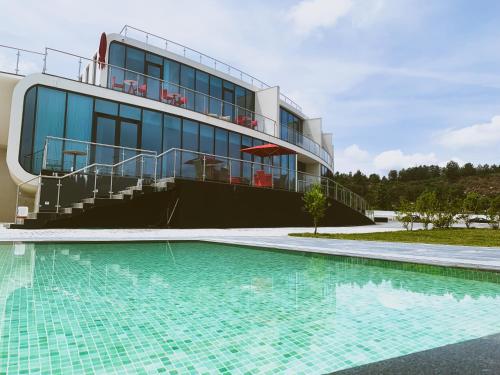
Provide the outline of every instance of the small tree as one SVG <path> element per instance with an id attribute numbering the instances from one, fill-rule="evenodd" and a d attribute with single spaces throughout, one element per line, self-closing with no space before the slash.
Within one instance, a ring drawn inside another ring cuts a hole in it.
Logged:
<path id="1" fill-rule="evenodd" d="M 468 229 L 470 227 L 472 220 L 472 215 L 478 212 L 479 208 L 480 199 L 480 195 L 474 192 L 469 192 L 461 203 L 458 218 L 462 220 Z"/>
<path id="2" fill-rule="evenodd" d="M 315 229 L 314 230 L 314 234 L 317 235 L 317 230 L 318 222 L 324 217 L 326 210 L 327 206 L 327 199 L 322 189 L 321 185 L 317 184 L 313 184 L 310 190 L 305 193 L 303 198 L 305 210 L 310 214 L 313 219 Z"/>
<path id="3" fill-rule="evenodd" d="M 491 200 L 490 207 L 488 208 L 487 213 L 487 217 L 490 222 L 490 225 L 492 229 L 498 229 L 500 225 L 500 195 L 499 195 L 492 199 Z"/>
<path id="4" fill-rule="evenodd" d="M 459 210 L 459 202 L 448 197 L 444 197 L 440 200 L 438 200 L 438 208 L 435 214 L 432 222 L 433 224 L 433 228 L 450 228 L 455 221 L 455 216 Z"/>
<path id="5" fill-rule="evenodd" d="M 435 192 L 425 191 L 417 198 L 415 206 L 416 211 L 421 215 L 421 220 L 425 229 L 427 230 L 430 223 L 432 223 L 435 215 L 438 210 L 438 201 L 437 196 Z"/>
<path id="6" fill-rule="evenodd" d="M 398 211 L 397 212 L 397 219 L 402 223 L 403 227 L 407 230 L 413 230 L 414 216 L 415 204 L 405 199 L 401 199 Z"/>

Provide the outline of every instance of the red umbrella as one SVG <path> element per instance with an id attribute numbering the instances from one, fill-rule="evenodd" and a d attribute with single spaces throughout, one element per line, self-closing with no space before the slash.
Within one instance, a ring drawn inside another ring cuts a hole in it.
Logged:
<path id="1" fill-rule="evenodd" d="M 283 155 L 296 154 L 296 152 L 285 147 L 280 146 L 273 144 L 270 143 L 247 148 L 241 149 L 241 151 L 252 154 L 257 156 L 266 157 L 272 156 Z"/>
<path id="2" fill-rule="evenodd" d="M 99 55 L 98 60 L 100 68 L 103 69 L 105 65 L 105 60 L 107 48 L 107 38 L 105 33 L 103 32 L 101 35 L 99 47 Z"/>

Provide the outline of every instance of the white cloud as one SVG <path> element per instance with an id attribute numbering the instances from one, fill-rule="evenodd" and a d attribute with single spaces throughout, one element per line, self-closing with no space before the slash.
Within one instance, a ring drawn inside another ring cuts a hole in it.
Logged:
<path id="1" fill-rule="evenodd" d="M 493 146 L 498 148 L 500 145 L 500 116 L 494 116 L 489 123 L 478 124 L 458 129 L 449 129 L 440 134 L 438 143 L 446 147 L 454 149 L 473 148 L 481 147 L 481 148 Z"/>
<path id="2" fill-rule="evenodd" d="M 431 152 L 426 154 L 420 153 L 408 154 L 404 154 L 401 150 L 391 150 L 385 151 L 377 155 L 374 159 L 374 163 L 375 167 L 379 170 L 383 170 L 398 169 L 410 167 L 427 164 L 438 164 L 438 160 L 435 154 Z"/>
<path id="3" fill-rule="evenodd" d="M 295 30 L 298 34 L 305 35 L 309 34 L 314 31 L 321 28 L 326 28 L 335 26 L 339 19 L 348 14 L 352 8 L 352 0 L 303 0 L 291 8 L 288 14 L 288 19 L 291 20 L 294 25 Z"/>
<path id="4" fill-rule="evenodd" d="M 369 158 L 369 154 L 366 150 L 362 150 L 357 144 L 353 144 L 345 149 L 343 153 L 346 158 L 348 158 L 352 159 L 356 161 L 365 161 Z"/>

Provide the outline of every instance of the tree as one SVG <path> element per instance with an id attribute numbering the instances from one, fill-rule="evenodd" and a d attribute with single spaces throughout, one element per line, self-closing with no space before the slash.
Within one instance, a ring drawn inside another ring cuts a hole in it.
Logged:
<path id="1" fill-rule="evenodd" d="M 320 185 L 315 183 L 310 189 L 310 190 L 305 193 L 303 197 L 304 205 L 305 210 L 310 214 L 313 219 L 315 229 L 314 230 L 314 234 L 317 235 L 317 229 L 318 223 L 324 216 L 328 205 L 326 197 Z"/>
<path id="2" fill-rule="evenodd" d="M 487 213 L 488 220 L 490 221 L 490 225 L 492 229 L 498 229 L 500 225 L 500 195 L 499 195 L 492 199 L 491 200 L 490 207 L 488 208 Z"/>
<path id="3" fill-rule="evenodd" d="M 457 162 L 453 161 L 449 161 L 446 166 L 445 171 L 445 175 L 448 180 L 453 181 L 457 180 L 460 176 L 460 167 Z"/>
<path id="4" fill-rule="evenodd" d="M 390 170 L 388 174 L 388 177 L 390 181 L 394 181 L 397 180 L 398 174 L 399 173 L 395 170 Z"/>
<path id="5" fill-rule="evenodd" d="M 425 229 L 427 230 L 429 225 L 433 220 L 435 215 L 438 210 L 438 201 L 437 196 L 435 192 L 425 191 L 417 198 L 415 206 L 416 211 L 421 214 L 421 220 L 423 224 Z"/>
<path id="6" fill-rule="evenodd" d="M 470 227 L 472 219 L 472 215 L 478 212 L 480 200 L 481 196 L 474 192 L 469 192 L 463 200 L 460 206 L 458 218 L 463 221 L 467 228 L 471 228 Z"/>
<path id="7" fill-rule="evenodd" d="M 460 205 L 459 200 L 455 199 L 450 196 L 443 196 L 439 199 L 438 197 L 437 210 L 433 218 L 433 228 L 450 228 L 455 221 L 455 217 L 459 210 Z"/>
<path id="8" fill-rule="evenodd" d="M 403 227 L 407 230 L 413 230 L 413 225 L 415 217 L 414 215 L 415 205 L 414 203 L 409 201 L 405 199 L 401 199 L 398 211 L 397 212 L 397 219 L 402 223 Z"/>

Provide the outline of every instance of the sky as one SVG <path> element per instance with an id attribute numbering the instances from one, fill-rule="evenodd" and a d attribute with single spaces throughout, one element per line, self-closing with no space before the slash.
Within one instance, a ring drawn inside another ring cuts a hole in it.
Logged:
<path id="1" fill-rule="evenodd" d="M 496 0 L 257 0 L 248 2 L 220 0 L 188 1 L 155 0 L 141 1 L 104 1 L 88 0 L 84 2 L 46 0 L 0 1 L 0 8 L 5 17 L 0 25 L 0 44 L 38 50 L 47 46 L 90 57 L 97 50 L 100 32 L 119 32 L 125 23 L 186 45 L 233 65 L 273 86 L 278 85 L 283 92 L 300 104 L 309 117 L 322 117 L 323 131 L 333 133 L 335 155 L 335 169 L 342 172 L 386 173 L 390 170 L 425 164 L 445 165 L 448 160 L 478 164 L 500 163 L 500 15 L 500 1 Z"/>

